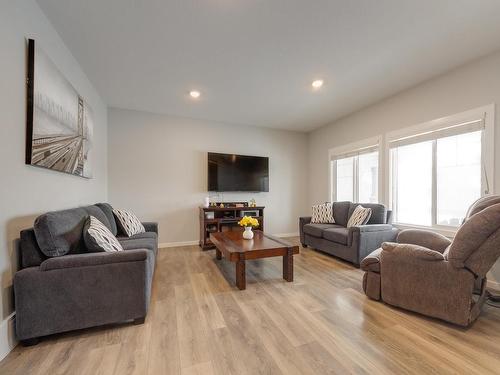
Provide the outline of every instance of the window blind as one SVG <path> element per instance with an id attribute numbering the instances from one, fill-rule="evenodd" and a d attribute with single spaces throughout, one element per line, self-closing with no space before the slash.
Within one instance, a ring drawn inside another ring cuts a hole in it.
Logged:
<path id="1" fill-rule="evenodd" d="M 423 132 L 413 135 L 403 137 L 389 141 L 389 147 L 394 148 L 408 145 L 443 138 L 472 132 L 482 130 L 484 130 L 485 126 L 484 118 L 474 120 L 434 130 Z"/>
<path id="2" fill-rule="evenodd" d="M 373 152 L 377 152 L 379 148 L 379 144 L 375 144 L 373 145 L 360 148 L 350 151 L 336 154 L 331 156 L 331 161 L 357 156 L 363 154 L 371 153 Z"/>

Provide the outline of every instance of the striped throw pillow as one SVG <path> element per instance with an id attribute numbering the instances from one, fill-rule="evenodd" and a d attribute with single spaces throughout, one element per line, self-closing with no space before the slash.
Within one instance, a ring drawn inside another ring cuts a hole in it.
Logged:
<path id="1" fill-rule="evenodd" d="M 109 252 L 124 251 L 121 245 L 114 235 L 111 232 L 103 223 L 93 216 L 89 216 L 85 224 L 84 229 L 84 241 L 88 250 L 92 252 Z"/>
<path id="2" fill-rule="evenodd" d="M 348 221 L 347 226 L 347 228 L 361 225 L 365 225 L 369 220 L 371 216 L 372 211 L 371 208 L 365 208 L 360 205 L 358 205 L 354 210 L 351 216 Z"/>

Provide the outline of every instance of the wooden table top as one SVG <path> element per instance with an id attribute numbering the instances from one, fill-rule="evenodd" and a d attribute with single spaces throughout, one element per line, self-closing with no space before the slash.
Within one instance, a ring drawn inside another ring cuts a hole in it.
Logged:
<path id="1" fill-rule="evenodd" d="M 290 248 L 293 254 L 299 254 L 299 247 L 291 244 L 283 239 L 267 234 L 259 230 L 254 230 L 254 238 L 251 240 L 247 240 L 242 237 L 243 232 L 239 231 L 216 232 L 210 234 L 210 238 L 219 250 L 225 253 L 226 258 L 232 261 L 236 261 L 242 259 L 253 259 L 267 257 L 284 255 Z"/>

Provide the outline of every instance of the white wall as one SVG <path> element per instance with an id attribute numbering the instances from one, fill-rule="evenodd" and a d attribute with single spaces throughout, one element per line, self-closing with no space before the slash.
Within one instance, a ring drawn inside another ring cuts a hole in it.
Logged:
<path id="1" fill-rule="evenodd" d="M 500 118 L 498 114 L 500 99 L 500 52 L 461 67 L 452 71 L 355 113 L 310 133 L 309 142 L 309 193 L 310 203 L 323 201 L 328 199 L 328 149 L 372 137 L 384 134 L 390 131 L 418 124 L 435 119 L 494 103 L 496 104 L 495 137 L 495 150 L 500 148 Z M 500 153 L 495 151 L 495 181 L 496 193 L 500 193 Z M 495 281 L 500 282 L 500 266 L 498 262 L 490 276 Z"/>
<path id="2" fill-rule="evenodd" d="M 16 242 L 20 230 L 32 226 L 34 217 L 43 212 L 103 201 L 107 200 L 107 111 L 106 106 L 88 80 L 80 67 L 35 2 L 30 0 L 0 1 L 0 155 L 0 287 L 0 359 L 4 356 L 14 344 L 12 328 L 13 299 L 12 290 L 12 276 L 17 268 L 17 257 Z M 95 116 L 94 141 L 95 153 L 94 178 L 90 180 L 30 166 L 24 164 L 26 125 L 26 69 L 27 59 L 25 38 L 33 38 L 40 44 L 81 95 L 85 98 L 93 109 Z"/>
<path id="3" fill-rule="evenodd" d="M 265 230 L 277 234 L 298 232 L 298 217 L 309 211 L 307 205 L 307 135 L 303 133 L 274 130 L 264 128 L 235 126 L 120 109 L 109 109 L 109 201 L 115 207 L 129 208 L 145 220 L 158 221 L 160 226 L 159 243 L 197 241 L 199 237 L 198 209 L 207 193 L 206 155 L 207 151 L 265 156 L 270 157 L 270 189 L 269 193 L 233 194 L 226 193 L 223 197 L 225 201 L 255 198 L 258 204 L 265 205 Z"/>

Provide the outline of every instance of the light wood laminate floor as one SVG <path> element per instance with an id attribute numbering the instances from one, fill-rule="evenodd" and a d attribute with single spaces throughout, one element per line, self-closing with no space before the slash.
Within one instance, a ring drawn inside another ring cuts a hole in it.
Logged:
<path id="1" fill-rule="evenodd" d="M 467 330 L 368 300 L 361 290 L 362 272 L 334 258 L 309 249 L 301 249 L 301 254 L 295 257 L 295 282 L 288 283 L 282 279 L 282 258 L 272 258 L 247 263 L 247 290 L 239 291 L 235 286 L 233 263 L 215 260 L 215 250 L 203 252 L 195 246 L 160 249 L 157 265 L 149 314 L 144 325 L 124 324 L 57 335 L 44 339 L 39 345 L 27 348 L 18 345 L 0 364 L 1 374 L 217 374 L 403 374 L 407 373 L 430 374 L 477 374 L 500 373 L 500 310 L 487 306 L 477 322 Z"/>

